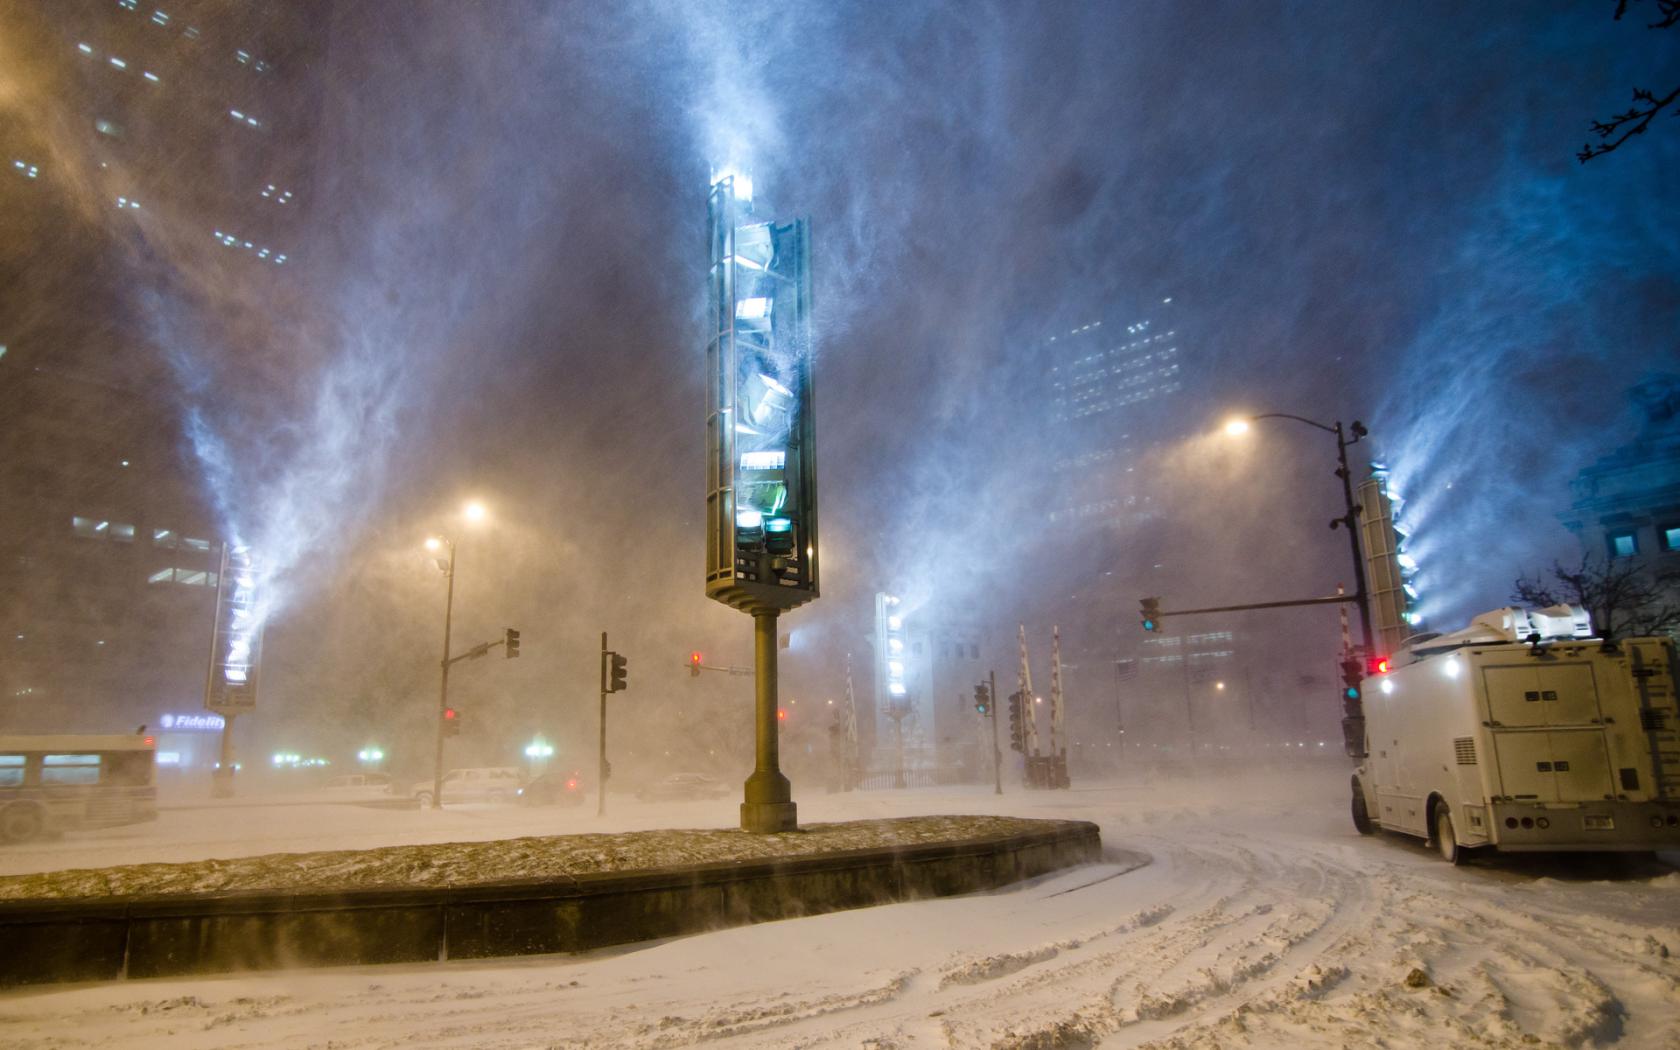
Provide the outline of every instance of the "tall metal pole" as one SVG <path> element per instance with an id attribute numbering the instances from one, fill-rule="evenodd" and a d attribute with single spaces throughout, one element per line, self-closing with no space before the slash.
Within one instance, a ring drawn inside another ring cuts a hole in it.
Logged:
<path id="1" fill-rule="evenodd" d="M 598 794 L 597 816 L 604 816 L 608 774 L 606 754 L 606 729 L 608 678 L 608 637 L 606 632 L 601 634 L 599 717 L 598 722 L 599 733 L 597 774 Z"/>
<path id="2" fill-rule="evenodd" d="M 778 609 L 761 607 L 753 610 L 755 647 L 755 733 L 756 739 L 755 770 L 746 781 L 741 812 L 742 828 L 755 832 L 791 831 L 797 829 L 796 807 L 791 798 L 791 784 L 779 768 L 779 728 L 777 694 L 777 635 Z"/>
<path id="3" fill-rule="evenodd" d="M 440 699 L 437 717 L 434 763 L 434 781 L 431 808 L 437 810 L 442 808 L 444 738 L 446 715 L 448 709 L 447 696 L 450 663 L 453 587 L 455 572 L 456 545 L 453 541 L 445 539 L 449 554 L 447 571 L 446 612 L 441 663 Z"/>
<path id="4" fill-rule="evenodd" d="M 990 707 L 989 713 L 991 722 L 994 764 L 995 794 L 999 795 L 1003 794 L 1001 784 L 1001 753 L 998 734 L 997 715 L 999 701 L 997 692 L 995 671 L 989 671 Z"/>
<path id="5" fill-rule="evenodd" d="M 1346 514 L 1342 523 L 1348 535 L 1353 560 L 1356 602 L 1361 618 L 1362 635 L 1366 655 L 1375 652 L 1371 616 L 1364 561 L 1360 548 L 1359 533 L 1359 506 L 1355 503 L 1346 451 L 1348 443 L 1345 439 L 1342 423 L 1338 420 L 1333 427 L 1337 443 L 1339 468 L 1337 473 L 1342 482 Z M 1356 424 L 1356 435 L 1361 433 Z"/>
<path id="6" fill-rule="evenodd" d="M 213 711 L 212 702 L 219 644 L 221 600 L 227 568 L 229 549 L 228 543 L 223 541 L 219 562 L 211 559 L 210 564 L 218 566 L 212 609 L 212 625 L 209 662 L 207 670 L 204 707 Z M 233 713 L 224 711 L 218 763 L 212 775 L 212 797 L 229 797 L 233 795 L 232 743 L 231 736 Z"/>
<path id="7" fill-rule="evenodd" d="M 1184 692 L 1187 720 L 1187 728 L 1190 750 L 1193 756 L 1196 749 L 1196 740 L 1191 683 L 1189 640 L 1188 630 L 1180 633 Z"/>

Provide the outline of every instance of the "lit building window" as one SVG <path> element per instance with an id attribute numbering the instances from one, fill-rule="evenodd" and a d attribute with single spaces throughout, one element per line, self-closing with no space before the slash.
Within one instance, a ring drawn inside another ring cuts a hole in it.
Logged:
<path id="1" fill-rule="evenodd" d="M 73 533 L 84 538 L 103 539 L 108 535 L 109 521 L 73 515 L 72 522 Z"/>
<path id="2" fill-rule="evenodd" d="M 210 548 L 209 540 L 187 537 L 181 540 L 181 546 L 185 549 L 201 551 L 208 551 Z"/>
<path id="3" fill-rule="evenodd" d="M 1680 551 L 1680 525 L 1668 525 L 1660 528 L 1659 533 L 1662 549 L 1668 552 Z"/>
<path id="4" fill-rule="evenodd" d="M 1610 533 L 1608 539 L 1611 558 L 1633 557 L 1638 553 L 1638 545 L 1636 532 L 1630 529 Z"/>
<path id="5" fill-rule="evenodd" d="M 161 10 L 154 10 L 151 17 L 151 21 L 160 26 L 166 26 L 170 20 L 170 16 Z"/>
<path id="6" fill-rule="evenodd" d="M 115 522 L 110 524 L 109 533 L 111 539 L 121 542 L 133 542 L 135 537 L 135 526 L 130 523 Z"/>
<path id="7" fill-rule="evenodd" d="M 138 4 L 138 0 L 117 0 L 118 6 L 126 10 L 132 11 L 137 9 Z"/>
<path id="8" fill-rule="evenodd" d="M 14 160 L 13 168 L 17 171 L 24 177 L 33 179 L 38 177 L 38 167 L 22 160 Z"/>
<path id="9" fill-rule="evenodd" d="M 153 528 L 152 541 L 155 546 L 171 549 L 177 548 L 180 539 L 174 530 Z"/>

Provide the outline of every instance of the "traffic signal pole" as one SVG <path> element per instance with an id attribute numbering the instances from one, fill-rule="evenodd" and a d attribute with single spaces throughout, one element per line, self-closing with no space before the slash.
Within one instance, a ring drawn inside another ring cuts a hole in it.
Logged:
<path id="1" fill-rule="evenodd" d="M 995 671 L 989 671 L 988 675 L 990 692 L 989 701 L 994 764 L 995 795 L 1002 795 L 1001 776 L 1001 753 L 998 734 L 998 714 L 997 710 L 998 698 L 995 677 Z"/>
<path id="2" fill-rule="evenodd" d="M 599 738 L 597 776 L 598 796 L 597 816 L 604 816 L 607 787 L 606 729 L 608 682 L 608 664 L 609 656 L 607 632 L 602 632 L 601 637 L 599 715 Z"/>

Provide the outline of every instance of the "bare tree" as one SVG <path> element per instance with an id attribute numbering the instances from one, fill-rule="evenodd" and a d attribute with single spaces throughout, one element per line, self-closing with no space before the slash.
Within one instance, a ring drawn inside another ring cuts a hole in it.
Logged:
<path id="1" fill-rule="evenodd" d="M 1598 560 L 1585 555 L 1574 569 L 1555 561 L 1549 578 L 1520 576 L 1515 582 L 1512 600 L 1531 607 L 1570 604 L 1585 607 L 1591 614 L 1595 631 L 1606 637 L 1653 636 L 1672 632 L 1680 627 L 1680 581 L 1674 573 L 1654 573 L 1629 560 Z"/>
<path id="2" fill-rule="evenodd" d="M 1632 137 L 1643 134 L 1656 115 L 1680 100 L 1680 85 L 1666 95 L 1659 98 L 1650 89 L 1634 88 L 1630 110 L 1605 120 L 1592 120 L 1591 130 L 1600 140 L 1598 144 L 1588 143 L 1576 155 L 1582 164 L 1593 158 L 1614 151 Z M 1654 0 L 1659 16 L 1658 20 L 1648 24 L 1647 29 L 1665 29 L 1680 25 L 1680 0 Z M 1630 3 L 1637 3 L 1643 0 L 1618 0 L 1614 19 L 1620 21 L 1628 10 Z"/>

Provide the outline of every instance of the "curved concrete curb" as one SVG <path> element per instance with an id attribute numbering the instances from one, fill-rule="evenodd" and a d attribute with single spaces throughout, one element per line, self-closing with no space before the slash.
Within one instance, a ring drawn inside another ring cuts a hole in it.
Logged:
<path id="1" fill-rule="evenodd" d="M 1043 831 L 900 848 L 878 848 L 778 860 L 714 863 L 648 871 L 497 883 L 442 889 L 386 889 L 333 893 L 181 895 L 116 899 L 0 902 L 0 985 L 115 979 L 281 968 L 425 961 L 578 951 L 733 926 L 886 903 L 987 890 L 1100 858 L 1101 844 L 1096 824 L 1059 821 Z"/>

